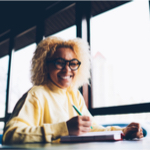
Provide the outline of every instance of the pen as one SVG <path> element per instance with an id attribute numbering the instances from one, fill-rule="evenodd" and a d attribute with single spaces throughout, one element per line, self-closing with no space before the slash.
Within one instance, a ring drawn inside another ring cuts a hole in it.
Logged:
<path id="1" fill-rule="evenodd" d="M 81 116 L 82 116 L 81 112 L 75 107 L 77 106 L 72 105 L 76 112 Z M 92 125 L 91 128 L 92 129 L 93 129 Z"/>

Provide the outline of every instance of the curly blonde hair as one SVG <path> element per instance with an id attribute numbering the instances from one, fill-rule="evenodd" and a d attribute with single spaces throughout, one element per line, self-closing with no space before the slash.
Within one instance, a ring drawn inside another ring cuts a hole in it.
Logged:
<path id="1" fill-rule="evenodd" d="M 31 72 L 31 81 L 33 84 L 34 85 L 43 85 L 47 83 L 48 83 L 49 78 L 47 66 L 47 58 L 49 58 L 50 59 L 53 55 L 58 47 L 68 47 L 72 49 L 76 55 L 78 60 L 81 61 L 81 65 L 78 70 L 77 74 L 74 79 L 70 87 L 73 88 L 78 88 L 84 84 L 86 83 L 89 84 L 90 72 L 90 54 L 89 47 L 88 43 L 80 38 L 77 38 L 66 41 L 58 37 L 52 36 L 41 41 L 38 45 L 34 53 L 34 55 L 32 59 Z"/>

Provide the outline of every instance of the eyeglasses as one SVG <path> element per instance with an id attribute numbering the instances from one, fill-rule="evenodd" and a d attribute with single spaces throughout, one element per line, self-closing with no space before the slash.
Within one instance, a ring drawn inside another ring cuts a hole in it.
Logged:
<path id="1" fill-rule="evenodd" d="M 74 71 L 75 70 L 77 70 L 81 64 L 81 62 L 79 60 L 75 59 L 70 60 L 66 60 L 62 58 L 57 58 L 57 59 L 49 61 L 47 62 L 49 63 L 53 63 L 57 69 L 62 70 L 60 69 L 64 69 L 67 63 L 68 61 L 69 63 L 69 68 Z"/>

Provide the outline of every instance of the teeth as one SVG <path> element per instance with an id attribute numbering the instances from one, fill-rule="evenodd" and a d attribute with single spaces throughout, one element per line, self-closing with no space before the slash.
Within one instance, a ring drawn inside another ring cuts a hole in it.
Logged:
<path id="1" fill-rule="evenodd" d="M 69 76 L 60 76 L 60 78 L 65 79 L 69 79 L 71 77 Z"/>

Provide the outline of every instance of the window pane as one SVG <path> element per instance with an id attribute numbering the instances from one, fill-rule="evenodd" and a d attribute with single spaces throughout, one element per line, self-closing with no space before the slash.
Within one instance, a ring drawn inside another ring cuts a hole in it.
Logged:
<path id="1" fill-rule="evenodd" d="M 13 61 L 12 74 L 12 80 L 11 91 L 9 103 L 9 112 L 13 112 L 12 111 L 16 103 L 24 93 L 32 87 L 32 84 L 30 80 L 30 76 L 31 60 L 33 56 L 33 52 L 35 51 L 36 46 L 35 42 L 34 44 L 28 46 L 15 52 L 14 55 Z"/>
<path id="2" fill-rule="evenodd" d="M 92 75 L 93 97 L 93 107 L 97 107 L 114 106 L 139 103 L 150 102 L 150 58 L 149 60 L 150 52 L 150 43 L 149 45 L 150 37 L 149 9 L 148 1 L 141 1 L 135 0 L 116 8 L 101 14 L 91 19 L 91 52 L 93 60 L 92 67 Z"/>
<path id="3" fill-rule="evenodd" d="M 0 134 L 4 133 L 3 132 L 4 124 L 4 122 L 0 122 Z"/>
<path id="4" fill-rule="evenodd" d="M 1 111 L 0 116 L 0 118 L 5 116 L 5 109 L 6 95 L 6 90 L 7 80 L 8 66 L 8 57 L 9 59 L 8 54 L 7 56 L 0 58 L 0 113 Z"/>
<path id="5" fill-rule="evenodd" d="M 71 39 L 76 38 L 76 25 L 74 25 L 70 27 L 61 31 L 56 33 L 50 36 L 57 36 L 64 39 L 64 40 L 68 40 Z"/>

